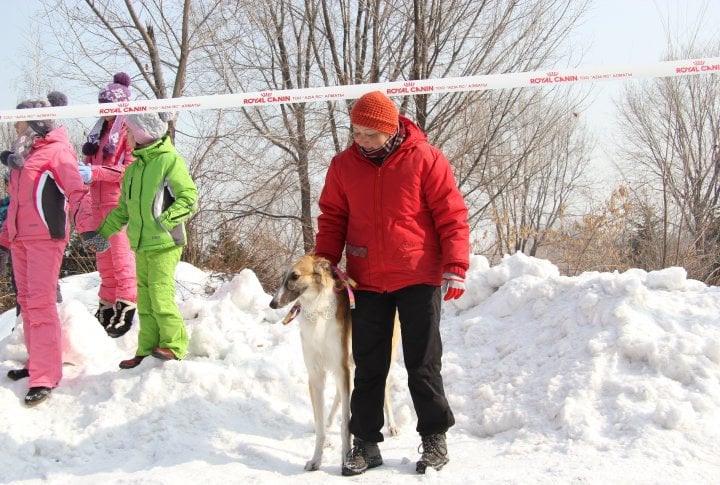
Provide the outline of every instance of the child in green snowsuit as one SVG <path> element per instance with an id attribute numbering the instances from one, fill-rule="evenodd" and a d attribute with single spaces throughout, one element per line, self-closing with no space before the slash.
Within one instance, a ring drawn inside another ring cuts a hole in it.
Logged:
<path id="1" fill-rule="evenodd" d="M 108 214 L 98 229 L 97 238 L 106 239 L 126 225 L 130 245 L 136 256 L 136 272 L 138 291 L 137 306 L 140 324 L 136 357 L 119 362 L 120 369 L 135 368 L 148 354 L 163 360 L 181 359 L 185 356 L 189 341 L 184 322 L 175 302 L 174 274 L 186 241 L 184 222 L 196 211 L 197 189 L 188 171 L 186 164 L 166 134 L 168 115 L 164 113 L 140 113 L 128 115 L 126 119 L 128 142 L 134 149 L 133 154 L 135 161 L 125 170 L 118 206 Z M 98 251 L 105 245 L 99 240 Z M 86 241 L 91 247 L 94 241 Z"/>

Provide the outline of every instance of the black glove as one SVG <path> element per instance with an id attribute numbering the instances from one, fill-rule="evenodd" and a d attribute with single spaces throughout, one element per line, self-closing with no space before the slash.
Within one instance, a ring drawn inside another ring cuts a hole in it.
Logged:
<path id="1" fill-rule="evenodd" d="M 7 266 L 9 259 L 10 253 L 8 249 L 3 246 L 0 246 L 0 278 L 5 276 L 7 273 Z"/>
<path id="2" fill-rule="evenodd" d="M 110 242 L 101 235 L 95 231 L 86 231 L 88 232 L 81 233 L 80 236 L 82 240 L 84 248 L 88 251 L 102 253 L 110 248 Z"/>

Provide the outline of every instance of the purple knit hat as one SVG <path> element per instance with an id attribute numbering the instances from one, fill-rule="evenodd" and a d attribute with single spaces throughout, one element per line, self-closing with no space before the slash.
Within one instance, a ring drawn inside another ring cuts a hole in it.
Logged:
<path id="1" fill-rule="evenodd" d="M 5 165 L 12 169 L 19 169 L 23 167 L 25 161 L 25 157 L 31 150 L 37 137 L 44 137 L 51 131 L 57 127 L 55 120 L 49 119 L 44 120 L 30 120 L 26 129 L 15 141 L 10 150 L 3 151 L 0 155 L 0 161 Z M 47 95 L 47 100 L 39 99 L 31 99 L 23 101 L 17 105 L 17 109 L 26 109 L 63 106 L 67 105 L 68 101 L 66 96 L 62 93 L 57 91 L 53 91 Z"/>
<path id="2" fill-rule="evenodd" d="M 129 87 L 131 83 L 131 78 L 126 72 L 118 72 L 113 77 L 113 81 L 100 91 L 98 97 L 98 103 L 110 103 L 128 101 L 131 95 Z"/>
<path id="3" fill-rule="evenodd" d="M 48 107 L 66 106 L 68 101 L 66 96 L 62 93 L 58 91 L 53 91 L 47 95 L 47 99 L 31 99 L 23 101 L 17 105 L 16 109 L 24 109 Z M 47 133 L 56 127 L 55 120 L 30 120 L 28 123 L 34 132 L 43 137 L 47 135 Z"/>
<path id="4" fill-rule="evenodd" d="M 98 95 L 98 103 L 110 103 L 128 101 L 131 95 L 129 87 L 131 83 L 131 79 L 129 75 L 124 72 L 118 72 L 113 77 L 113 81 L 100 91 Z M 87 138 L 87 142 L 83 144 L 82 149 L 83 154 L 87 156 L 95 155 L 98 151 L 103 128 L 106 122 L 104 118 L 100 118 L 92 129 Z M 124 121 L 122 116 L 117 116 L 110 127 L 110 132 L 108 141 L 103 147 L 103 153 L 104 157 L 112 157 L 115 153 L 119 142 L 120 130 Z"/>

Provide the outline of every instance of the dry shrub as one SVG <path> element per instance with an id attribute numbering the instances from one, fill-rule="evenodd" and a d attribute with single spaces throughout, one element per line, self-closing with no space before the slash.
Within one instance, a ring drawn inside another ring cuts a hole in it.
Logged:
<path id="1" fill-rule="evenodd" d="M 218 238 L 205 253 L 205 257 L 201 259 L 201 264 L 204 268 L 218 273 L 228 279 L 246 268 L 253 270 L 266 292 L 273 292 L 281 282 L 286 268 L 286 262 L 292 258 L 294 252 L 284 245 L 281 238 L 276 233 L 266 226 L 259 225 L 250 230 L 242 230 L 239 225 L 233 222 L 224 221 L 218 229 Z"/>
<path id="2" fill-rule="evenodd" d="M 708 284 L 717 284 L 720 280 L 720 245 L 717 237 L 708 236 L 702 241 L 693 240 L 679 225 L 663 225 L 664 218 L 657 207 L 632 195 L 624 185 L 613 192 L 604 205 L 571 222 L 564 219 L 560 230 L 552 233 L 553 238 L 544 248 L 540 256 L 552 260 L 559 268 L 562 273 L 571 276 L 587 271 L 622 272 L 630 268 L 638 268 L 649 271 L 678 266 L 685 268 L 689 278 L 700 280 Z"/>
<path id="3" fill-rule="evenodd" d="M 10 282 L 10 276 L 8 275 L 0 279 L 0 314 L 16 306 L 16 300 L 14 291 L 12 289 Z"/>
<path id="4" fill-rule="evenodd" d="M 552 233 L 552 238 L 544 251 L 558 266 L 562 273 L 572 276 L 587 271 L 623 271 L 629 268 L 627 238 L 633 207 L 630 202 L 628 189 L 622 186 L 612 193 L 605 205 L 582 216 L 578 219 L 570 221 L 564 218 L 560 229 Z"/>

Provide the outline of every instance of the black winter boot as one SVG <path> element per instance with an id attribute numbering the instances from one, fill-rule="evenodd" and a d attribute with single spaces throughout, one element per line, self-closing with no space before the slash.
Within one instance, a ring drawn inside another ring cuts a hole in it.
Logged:
<path id="1" fill-rule="evenodd" d="M 136 310 L 136 304 L 132 302 L 120 299 L 118 299 L 115 305 L 114 316 L 111 324 L 106 330 L 109 336 L 116 338 L 121 337 L 130 330 L 133 322 Z"/>
<path id="2" fill-rule="evenodd" d="M 27 368 L 23 368 L 21 369 L 13 369 L 8 371 L 7 373 L 7 377 L 15 381 L 29 377 L 29 372 Z"/>
<path id="3" fill-rule="evenodd" d="M 25 397 L 24 401 L 27 406 L 34 406 L 48 399 L 53 388 L 47 387 L 31 387 Z"/>
<path id="4" fill-rule="evenodd" d="M 359 438 L 353 438 L 353 446 L 346 456 L 346 460 L 342 467 L 342 476 L 351 476 L 360 474 L 364 472 L 368 469 L 382 465 L 383 461 L 377 443 L 373 442 L 365 441 Z"/>
<path id="5" fill-rule="evenodd" d="M 115 310 L 112 304 L 100 298 L 98 309 L 95 314 L 95 316 L 106 331 L 111 324 L 115 313 Z"/>
<path id="6" fill-rule="evenodd" d="M 444 465 L 449 462 L 445 433 L 439 433 L 421 437 L 422 441 L 421 445 L 419 445 L 418 450 L 422 455 L 416 466 L 416 472 L 424 474 L 428 467 L 438 470 L 442 469 Z"/>

